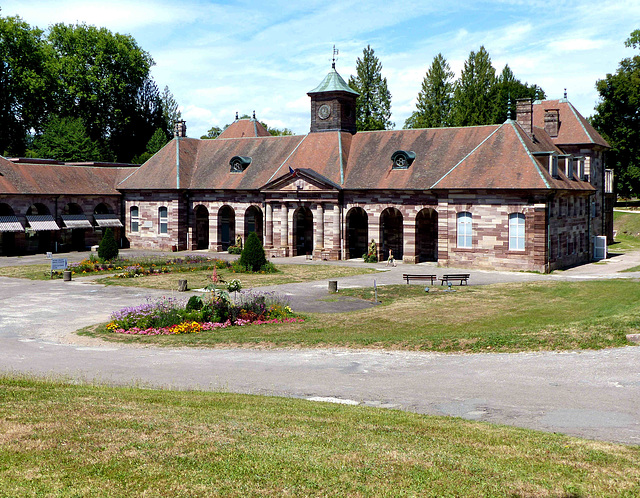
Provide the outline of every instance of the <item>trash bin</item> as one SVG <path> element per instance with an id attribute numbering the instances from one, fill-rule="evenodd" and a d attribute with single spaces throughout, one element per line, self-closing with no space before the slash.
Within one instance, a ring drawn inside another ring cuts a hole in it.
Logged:
<path id="1" fill-rule="evenodd" d="M 337 281 L 329 281 L 328 284 L 328 289 L 329 293 L 337 293 L 338 289 L 337 288 Z"/>
<path id="2" fill-rule="evenodd" d="M 179 280 L 178 281 L 178 291 L 183 292 L 188 290 L 187 281 L 186 279 L 181 279 Z"/>
<path id="3" fill-rule="evenodd" d="M 67 282 L 72 280 L 72 272 L 69 270 L 64 270 L 63 273 L 63 281 Z"/>

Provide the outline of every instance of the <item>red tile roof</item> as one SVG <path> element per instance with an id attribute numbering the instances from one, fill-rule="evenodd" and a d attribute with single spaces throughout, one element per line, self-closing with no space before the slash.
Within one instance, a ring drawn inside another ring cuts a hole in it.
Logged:
<path id="1" fill-rule="evenodd" d="M 28 163 L 23 160 L 15 162 L 0 157 L 0 194 L 56 194 L 79 195 L 119 195 L 116 185 L 129 174 L 137 169 L 137 166 L 120 166 L 116 167 L 94 166 L 77 166 L 62 164 L 56 164 Z"/>
<path id="2" fill-rule="evenodd" d="M 555 144 L 560 145 L 566 145 L 593 144 L 608 148 L 610 147 L 606 141 L 580 113 L 575 109 L 571 103 L 564 99 L 553 100 L 535 101 L 533 107 L 533 125 L 540 128 L 544 129 L 544 117 L 546 109 L 559 109 L 559 123 L 558 136 L 552 139 Z"/>
<path id="3" fill-rule="evenodd" d="M 260 137 L 263 136 L 271 136 L 270 134 L 263 126 L 260 122 L 254 119 L 240 119 L 235 121 L 231 124 L 219 135 L 217 139 Z"/>

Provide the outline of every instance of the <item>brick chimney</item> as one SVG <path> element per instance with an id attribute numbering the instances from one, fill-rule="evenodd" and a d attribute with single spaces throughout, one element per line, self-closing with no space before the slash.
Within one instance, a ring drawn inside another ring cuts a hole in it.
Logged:
<path id="1" fill-rule="evenodd" d="M 558 136 L 559 126 L 559 109 L 545 109 L 544 124 L 545 130 L 550 137 L 555 138 Z"/>
<path id="2" fill-rule="evenodd" d="M 177 137 L 186 137 L 186 129 L 187 131 L 186 123 L 184 120 L 180 120 L 176 122 L 175 127 L 174 136 Z"/>
<path id="3" fill-rule="evenodd" d="M 533 103 L 531 98 L 521 98 L 516 100 L 516 119 L 521 128 L 526 132 L 529 137 L 533 138 Z"/>

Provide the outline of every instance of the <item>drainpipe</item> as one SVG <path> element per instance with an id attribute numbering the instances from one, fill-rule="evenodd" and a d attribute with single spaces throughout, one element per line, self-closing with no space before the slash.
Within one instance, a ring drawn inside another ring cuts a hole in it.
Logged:
<path id="1" fill-rule="evenodd" d="M 179 151 L 179 144 L 180 136 L 178 135 L 174 138 L 176 138 L 176 189 L 180 189 L 180 170 Z"/>

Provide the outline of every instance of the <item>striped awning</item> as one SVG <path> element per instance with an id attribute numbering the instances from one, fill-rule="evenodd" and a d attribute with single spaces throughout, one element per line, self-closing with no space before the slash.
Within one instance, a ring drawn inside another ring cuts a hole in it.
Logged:
<path id="1" fill-rule="evenodd" d="M 24 226 L 20 222 L 16 216 L 0 216 L 0 232 L 24 232 Z"/>
<path id="2" fill-rule="evenodd" d="M 60 228 L 57 224 L 52 215 L 34 215 L 30 216 L 26 216 L 27 221 L 31 229 L 37 231 L 51 231 L 60 230 Z"/>
<path id="3" fill-rule="evenodd" d="M 64 215 L 64 213 L 61 217 L 65 227 L 75 229 L 82 228 L 80 229 L 89 228 L 93 228 L 89 220 L 86 215 L 79 214 L 75 215 L 70 214 Z"/>
<path id="4" fill-rule="evenodd" d="M 96 223 L 99 227 L 122 227 L 122 224 L 115 214 L 94 214 L 94 218 Z"/>

